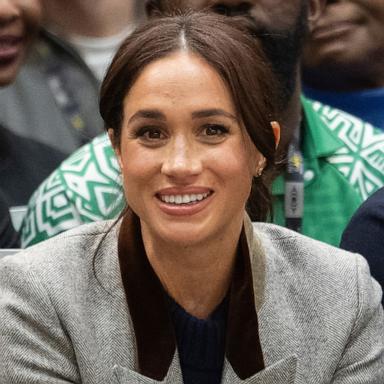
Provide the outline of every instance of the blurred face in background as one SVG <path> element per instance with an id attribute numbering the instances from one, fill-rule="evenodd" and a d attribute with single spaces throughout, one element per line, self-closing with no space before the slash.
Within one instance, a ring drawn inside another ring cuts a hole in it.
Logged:
<path id="1" fill-rule="evenodd" d="M 297 21 L 300 11 L 304 4 L 307 4 L 307 0 L 250 0 L 246 1 L 236 0 L 181 0 L 181 4 L 189 6 L 195 9 L 209 8 L 219 13 L 231 16 L 242 15 L 249 15 L 253 20 L 255 25 L 255 29 L 271 30 L 284 32 L 292 30 Z"/>
<path id="2" fill-rule="evenodd" d="M 36 33 L 39 25 L 41 13 L 41 8 L 39 0 L 0 0 L 0 86 L 4 86 L 12 82 L 16 76 L 19 69 L 25 57 L 29 44 Z"/>
<path id="3" fill-rule="evenodd" d="M 260 36 L 264 50 L 272 65 L 274 71 L 283 86 L 284 96 L 284 103 L 289 101 L 295 89 L 296 83 L 296 74 L 302 51 L 302 47 L 308 30 L 309 0 L 251 0 L 247 1 L 233 0 L 182 0 L 181 2 L 197 9 L 209 8 L 218 13 L 225 14 L 231 16 L 243 15 L 248 17 L 248 22 L 247 27 L 254 33 Z"/>
<path id="4" fill-rule="evenodd" d="M 305 49 L 304 62 L 305 69 L 308 73 L 308 80 L 311 81 L 311 77 L 317 76 L 326 77 L 328 72 L 338 73 L 343 79 L 348 74 L 358 79 L 362 76 L 369 76 L 373 79 L 384 79 L 384 0 L 328 0 L 324 12 L 316 25 Z M 377 77 L 377 72 L 369 74 L 379 64 L 381 68 L 382 77 Z"/>

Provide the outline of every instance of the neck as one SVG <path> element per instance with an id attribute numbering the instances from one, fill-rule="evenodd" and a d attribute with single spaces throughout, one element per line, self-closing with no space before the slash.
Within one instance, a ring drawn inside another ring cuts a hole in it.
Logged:
<path id="1" fill-rule="evenodd" d="M 142 224 L 142 232 L 143 240 L 148 259 L 151 265 L 166 291 L 177 302 L 189 313 L 197 318 L 204 319 L 208 317 L 222 301 L 227 293 L 231 280 L 241 228 L 235 236 L 224 236 L 208 244 L 188 246 L 175 246 L 159 239 L 152 239 Z"/>
<path id="2" fill-rule="evenodd" d="M 106 1 L 98 0 L 75 0 L 65 1 L 43 0 L 45 25 L 64 37 L 74 35 L 92 37 L 104 37 L 111 36 L 118 33 L 127 28 L 129 24 L 135 22 L 136 15 L 134 1 L 110 0 Z"/>

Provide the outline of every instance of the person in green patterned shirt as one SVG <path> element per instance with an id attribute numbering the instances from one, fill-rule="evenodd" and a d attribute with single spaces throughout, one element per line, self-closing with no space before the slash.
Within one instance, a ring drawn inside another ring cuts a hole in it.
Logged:
<path id="1" fill-rule="evenodd" d="M 229 0 L 180 0 L 152 0 L 147 3 L 147 11 L 152 18 L 175 7 L 191 6 L 198 9 L 209 7 L 216 12 L 232 15 L 245 14 L 249 30 L 259 38 L 283 89 L 285 113 L 282 117 L 282 135 L 280 145 L 283 155 L 288 153 L 289 165 L 285 174 L 277 178 L 273 186 L 274 202 L 273 222 L 298 230 L 307 235 L 334 245 L 338 245 L 342 231 L 352 215 L 362 201 L 384 184 L 384 135 L 378 130 L 358 119 L 340 111 L 300 97 L 301 90 L 300 61 L 304 38 L 319 17 L 325 0 L 279 0 L 272 2 Z M 40 187 L 33 196 L 29 204 L 29 209 L 22 226 L 22 244 L 26 247 L 80 224 L 116 216 L 124 205 L 124 201 L 115 158 L 107 138 L 102 136 L 80 150 L 63 163 Z M 300 134 L 290 156 L 290 149 L 297 132 Z"/>

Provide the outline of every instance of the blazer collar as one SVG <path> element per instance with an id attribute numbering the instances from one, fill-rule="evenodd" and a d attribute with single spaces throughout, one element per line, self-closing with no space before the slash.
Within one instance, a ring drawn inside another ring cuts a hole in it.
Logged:
<path id="1" fill-rule="evenodd" d="M 166 377 L 176 351 L 176 341 L 166 299 L 166 295 L 160 282 L 152 268 L 147 258 L 142 240 L 139 218 L 131 211 L 123 218 L 118 237 L 118 252 L 121 275 L 127 302 L 133 325 L 136 338 L 139 370 L 140 374 L 155 380 L 161 381 Z M 239 240 L 238 251 L 229 292 L 229 303 L 226 340 L 226 357 L 236 375 L 243 380 L 256 374 L 264 369 L 264 361 L 259 337 L 255 298 L 259 298 L 258 306 L 261 305 L 260 299 L 264 295 L 258 291 L 255 296 L 247 234 L 250 235 L 252 226 L 247 218 Z M 264 265 L 254 265 L 263 282 L 264 280 Z M 263 283 L 259 283 L 256 288 L 263 288 Z"/>

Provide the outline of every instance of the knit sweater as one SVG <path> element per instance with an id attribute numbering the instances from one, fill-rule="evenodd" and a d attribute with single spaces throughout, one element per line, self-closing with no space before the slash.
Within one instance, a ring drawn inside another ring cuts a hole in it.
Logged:
<path id="1" fill-rule="evenodd" d="M 227 300 L 224 300 L 207 319 L 199 319 L 189 314 L 176 302 L 169 297 L 169 302 L 170 310 L 175 332 L 184 384 L 219 384 L 221 381 L 225 350 L 225 338 L 227 311 Z"/>

